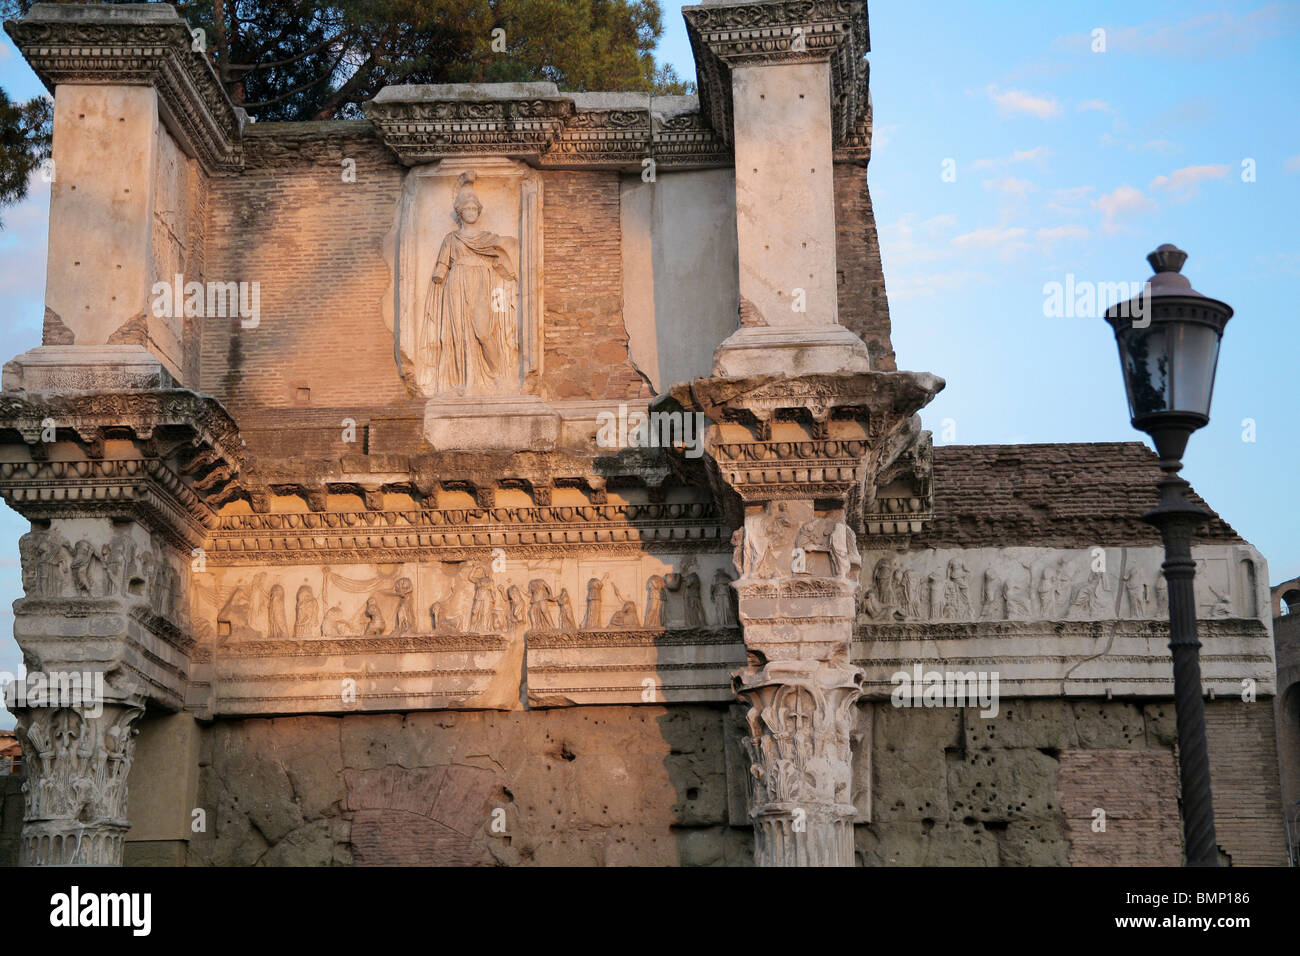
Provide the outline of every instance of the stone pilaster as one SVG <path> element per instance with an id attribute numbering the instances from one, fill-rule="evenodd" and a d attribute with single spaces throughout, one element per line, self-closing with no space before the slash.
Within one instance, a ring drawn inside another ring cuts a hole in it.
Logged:
<path id="1" fill-rule="evenodd" d="M 919 411 L 944 384 L 928 374 L 873 371 L 867 346 L 837 319 L 835 161 L 865 161 L 869 148 L 866 4 L 841 0 L 767 0 L 747 3 L 709 3 L 683 9 L 699 69 L 701 113 L 735 152 L 740 328 L 715 350 L 713 377 L 673 387 L 670 400 L 707 416 L 708 475 L 733 525 L 739 615 L 751 664 L 734 675 L 734 690 L 749 707 L 750 806 L 759 865 L 851 865 L 853 861 L 850 729 L 863 675 L 849 664 L 861 569 L 856 535 L 881 524 L 869 522 L 879 489 L 893 481 L 896 468 L 921 443 Z"/>
<path id="2" fill-rule="evenodd" d="M 127 829 L 127 782 L 133 756 L 135 724 L 147 708 L 173 713 L 184 708 L 191 678 L 190 653 L 196 641 L 189 614 L 190 572 L 205 540 L 217 500 L 239 487 L 233 479 L 243 466 L 242 448 L 232 422 L 213 400 L 173 388 L 161 363 L 142 348 L 61 346 L 36 349 L 6 364 L 0 401 L 0 431 L 4 434 L 0 492 L 6 503 L 31 521 L 31 530 L 19 540 L 24 597 L 14 602 L 14 635 L 23 652 L 28 677 L 7 690 L 7 705 L 16 714 L 28 770 L 22 858 L 27 865 L 120 864 Z"/>
<path id="3" fill-rule="evenodd" d="M 185 21 L 168 5 L 107 5 L 35 4 L 22 19 L 6 22 L 5 29 L 54 97 L 52 164 L 46 172 L 51 185 L 44 344 L 55 346 L 145 345 L 164 362 L 171 375 L 181 382 L 196 370 L 183 307 L 158 308 L 155 286 L 185 273 L 185 281 L 200 280 L 202 230 L 191 228 L 191 211 L 210 176 L 237 171 L 242 163 L 239 142 L 244 115 L 230 102 Z"/>

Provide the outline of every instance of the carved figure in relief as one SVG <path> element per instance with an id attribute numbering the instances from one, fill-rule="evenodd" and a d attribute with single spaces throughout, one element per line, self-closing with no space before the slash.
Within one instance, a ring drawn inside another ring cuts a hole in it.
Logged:
<path id="1" fill-rule="evenodd" d="M 253 590 L 257 581 L 252 585 L 242 582 L 238 583 L 230 594 L 217 615 L 218 631 L 223 637 L 237 641 L 254 641 L 263 639 L 262 632 L 252 626 Z M 147 565 L 152 565 L 152 559 L 147 554 L 141 556 Z M 221 633 L 225 625 L 225 634 Z"/>
<path id="2" fill-rule="evenodd" d="M 484 208 L 475 190 L 476 173 L 468 170 L 459 176 L 453 206 L 459 229 L 446 235 L 442 241 L 427 297 L 419 334 L 417 376 L 420 385 L 429 393 L 483 394 L 502 390 L 517 373 L 518 357 L 515 255 L 518 242 L 475 227 Z"/>
<path id="3" fill-rule="evenodd" d="M 106 593 L 110 595 L 125 593 L 125 577 L 128 564 L 127 544 L 123 537 L 115 535 L 110 541 L 105 543 L 101 549 L 101 561 L 104 572 Z"/>
<path id="4" fill-rule="evenodd" d="M 1030 605 L 1030 591 L 1032 579 L 1032 571 L 1031 567 L 1022 563 L 1021 565 L 1026 575 L 1018 581 L 1008 580 L 1004 585 L 1004 593 L 1007 619 L 1016 620 L 1023 620 L 1029 618 L 1032 612 Z"/>
<path id="5" fill-rule="evenodd" d="M 572 631 L 577 630 L 577 623 L 575 619 L 571 599 L 567 588 L 561 588 L 557 600 L 559 619 L 559 628 L 564 631 Z"/>
<path id="6" fill-rule="evenodd" d="M 665 578 L 660 575 L 652 575 L 648 580 L 646 586 L 647 596 L 644 620 L 647 627 L 658 627 L 664 624 L 663 592 L 665 588 Z"/>
<path id="7" fill-rule="evenodd" d="M 524 624 L 527 620 L 527 603 L 523 590 L 517 585 L 512 583 L 507 590 L 511 621 L 516 624 Z"/>
<path id="8" fill-rule="evenodd" d="M 394 591 L 398 598 L 395 614 L 394 629 L 391 636 L 397 637 L 413 632 L 415 628 L 415 623 L 413 601 L 413 584 L 410 578 L 402 577 L 397 579 L 394 585 Z"/>
<path id="9" fill-rule="evenodd" d="M 1223 618 L 1232 617 L 1234 612 L 1231 600 L 1229 596 L 1221 593 L 1207 581 L 1206 586 L 1211 595 L 1211 599 L 1207 606 L 1208 617 L 1215 618 Z"/>
<path id="10" fill-rule="evenodd" d="M 511 625 L 510 603 L 507 588 L 503 585 L 497 585 L 495 589 L 495 596 L 492 614 L 493 628 L 494 632 L 501 633 L 509 629 Z"/>
<path id="11" fill-rule="evenodd" d="M 555 626 L 551 613 L 550 606 L 554 601 L 549 585 L 543 579 L 534 579 L 529 582 L 530 605 L 529 610 L 529 625 L 534 630 L 553 630 Z"/>
<path id="12" fill-rule="evenodd" d="M 949 562 L 944 590 L 942 610 L 943 617 L 968 621 L 973 615 L 969 592 L 969 571 L 961 558 L 953 558 Z"/>
<path id="13" fill-rule="evenodd" d="M 1156 617 L 1167 617 L 1169 613 L 1168 592 L 1168 585 L 1163 571 L 1157 572 L 1154 588 L 1156 611 Z"/>
<path id="14" fill-rule="evenodd" d="M 69 575 L 67 557 L 71 552 L 61 535 L 53 531 L 43 532 L 38 548 L 39 558 L 40 595 L 47 597 L 57 597 L 63 595 Z"/>
<path id="15" fill-rule="evenodd" d="M 1102 612 L 1107 604 L 1105 593 L 1110 591 L 1109 581 L 1105 572 L 1094 570 L 1090 568 L 1087 579 L 1077 587 L 1069 605 L 1069 611 L 1078 610 L 1084 615 L 1089 616 Z"/>
<path id="16" fill-rule="evenodd" d="M 765 514 L 754 522 L 753 532 L 744 536 L 746 554 L 744 564 L 747 575 L 762 579 L 768 579 L 778 576 L 777 556 L 779 552 L 789 545 L 795 531 L 795 524 L 787 511 L 787 503 L 783 501 L 768 502 Z"/>
<path id="17" fill-rule="evenodd" d="M 41 581 L 40 559 L 42 551 L 42 539 L 44 532 L 34 530 L 26 533 L 19 538 L 20 570 L 22 586 L 27 597 L 36 597 L 40 595 Z"/>
<path id="18" fill-rule="evenodd" d="M 717 625 L 721 627 L 734 627 L 738 625 L 737 595 L 731 586 L 732 578 L 723 568 L 715 571 L 710 593 L 716 618 Z M 646 624 L 652 623 L 648 619 Z"/>
<path id="19" fill-rule="evenodd" d="M 93 545 L 87 538 L 83 537 L 73 546 L 70 567 L 75 588 L 78 594 L 84 596 L 90 596 L 95 592 L 91 578 L 92 563 L 100 558 Z"/>
<path id="20" fill-rule="evenodd" d="M 607 572 L 601 580 L 594 577 L 589 579 L 586 590 L 587 592 L 585 612 L 582 626 L 583 630 L 597 629 L 601 628 L 603 592 L 604 581 L 609 579 L 610 575 Z"/>
<path id="21" fill-rule="evenodd" d="M 1124 593 L 1126 597 L 1130 616 L 1138 618 L 1144 618 L 1148 616 L 1147 604 L 1148 600 L 1148 587 L 1145 576 L 1135 563 L 1126 570 L 1123 579 Z"/>
<path id="22" fill-rule="evenodd" d="M 681 620 L 684 627 L 699 627 L 708 626 L 701 598 L 701 583 L 698 575 L 693 569 L 693 561 L 688 561 L 683 568 L 683 573 L 670 573 L 664 577 L 664 589 L 675 594 L 681 592 Z"/>
<path id="23" fill-rule="evenodd" d="M 917 597 L 916 590 L 916 574 L 909 566 L 895 568 L 892 585 L 898 604 L 898 616 L 904 619 L 917 617 L 915 605 Z"/>
<path id="24" fill-rule="evenodd" d="M 979 617 L 983 620 L 999 620 L 1005 617 L 1005 584 L 997 574 L 994 568 L 990 567 L 985 570 L 984 581 L 984 598 Z"/>
<path id="25" fill-rule="evenodd" d="M 378 636 L 384 634 L 386 629 L 385 620 L 377 599 L 373 596 L 367 599 L 363 612 L 363 616 L 366 623 L 362 632 L 364 636 Z"/>
<path id="26" fill-rule="evenodd" d="M 745 572 L 744 557 L 744 532 L 743 527 L 736 529 L 732 534 L 730 540 L 732 547 L 732 560 L 737 576 L 743 576 Z"/>
<path id="27" fill-rule="evenodd" d="M 336 604 L 327 609 L 322 622 L 321 631 L 322 637 L 331 638 L 351 637 L 357 634 L 346 618 L 340 606 Z"/>
<path id="28" fill-rule="evenodd" d="M 314 638 L 320 633 L 318 629 L 319 615 L 319 605 L 311 586 L 304 584 L 298 588 L 296 596 L 294 631 L 293 637 L 298 640 Z"/>
<path id="29" fill-rule="evenodd" d="M 882 609 L 891 609 L 896 605 L 895 588 L 895 577 L 896 569 L 895 558 L 891 553 L 878 560 L 872 576 L 872 589 L 875 593 L 876 599 Z"/>
<path id="30" fill-rule="evenodd" d="M 271 587 L 268 602 L 268 626 L 267 635 L 269 640 L 282 640 L 288 638 L 288 629 L 286 616 L 284 588 L 280 584 L 276 584 Z"/>
<path id="31" fill-rule="evenodd" d="M 619 590 L 616 583 L 610 581 L 620 606 L 618 610 L 610 617 L 609 626 L 615 628 L 632 628 L 639 627 L 638 613 L 635 602 L 624 597 Z"/>
<path id="32" fill-rule="evenodd" d="M 489 633 L 492 627 L 492 617 L 494 590 L 490 574 L 486 569 L 478 568 L 471 577 L 474 589 L 468 630 L 472 633 Z"/>
<path id="33" fill-rule="evenodd" d="M 861 564 L 861 558 L 856 545 L 856 535 L 845 523 L 829 518 L 812 518 L 802 524 L 795 540 L 795 545 L 807 552 L 823 552 L 827 554 L 831 576 L 844 580 L 850 578 L 852 566 Z M 887 604 L 893 605 L 893 584 L 892 577 L 886 585 L 886 592 L 881 592 L 877 586 L 878 599 L 885 600 L 887 591 Z"/>

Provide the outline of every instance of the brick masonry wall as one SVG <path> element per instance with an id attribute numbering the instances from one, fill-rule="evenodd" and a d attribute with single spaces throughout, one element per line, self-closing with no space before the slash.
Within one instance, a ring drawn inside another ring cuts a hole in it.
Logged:
<path id="1" fill-rule="evenodd" d="M 1007 445 L 935 445 L 934 450 L 934 522 L 925 533 L 912 537 L 912 548 L 1030 546 L 1074 548 L 1160 545 L 1160 533 L 1138 517 L 1158 502 L 1156 483 L 1161 475 L 1155 454 L 1141 442 Z M 1231 527 L 1217 515 L 1195 539 L 1197 543 L 1242 542 Z M 1204 507 L 1210 507 L 1193 492 L 1191 499 Z"/>
<path id="2" fill-rule="evenodd" d="M 631 363 L 622 313 L 622 278 L 620 180 L 618 172 L 549 172 L 543 172 L 544 284 L 545 311 L 543 396 L 552 399 L 625 399 L 650 396 L 653 390 Z"/>
<path id="3" fill-rule="evenodd" d="M 381 252 L 400 188 L 402 169 L 387 148 L 365 136 L 347 135 L 319 142 L 307 155 L 285 157 L 267 129 L 249 138 L 249 165 L 242 176 L 212 180 L 206 264 L 208 280 L 261 282 L 261 321 L 256 328 L 243 328 L 239 319 L 209 318 L 203 321 L 201 388 L 223 401 L 241 425 L 249 425 L 250 448 L 256 453 L 281 454 L 278 436 L 293 434 L 327 408 L 336 423 L 349 416 L 364 425 L 369 410 L 379 405 L 398 415 L 411 401 L 396 373 L 391 335 L 381 316 L 381 299 L 389 284 L 389 271 Z M 356 183 L 343 182 L 343 157 L 356 160 Z M 299 387 L 310 388 L 310 408 L 296 409 Z M 292 451 L 312 451 L 302 447 L 300 434 Z"/>
<path id="4" fill-rule="evenodd" d="M 866 342 L 874 368 L 882 370 L 896 369 L 894 352 L 892 348 L 890 318 L 876 225 L 867 180 L 867 166 L 842 163 L 835 166 L 834 181 L 837 222 L 838 313 L 840 323 L 855 332 Z"/>
<path id="5" fill-rule="evenodd" d="M 1222 699 L 1206 702 L 1207 734 L 1218 844 L 1235 865 L 1288 865 L 1280 791 L 1273 698 L 1262 698 L 1253 703 Z"/>
<path id="6" fill-rule="evenodd" d="M 375 449 L 392 453 L 418 452 L 423 401 L 411 396 L 396 374 L 391 335 L 380 313 L 390 274 L 381 249 L 400 191 L 403 169 L 363 122 L 322 126 L 302 123 L 292 137 L 279 124 L 263 124 L 247 138 L 247 167 L 241 176 L 212 179 L 207 199 L 202 270 L 207 281 L 260 281 L 262 322 L 255 328 L 242 328 L 239 319 L 205 318 L 195 336 L 201 363 L 197 387 L 221 400 L 244 428 L 254 454 L 334 455 L 341 418 L 352 417 L 360 425 L 380 415 L 408 423 L 385 432 L 394 442 Z M 539 389 L 547 399 L 649 398 L 650 389 L 629 358 L 622 312 L 619 180 L 618 173 L 546 172 L 544 178 L 545 371 Z M 356 183 L 345 183 L 341 176 L 344 157 L 356 160 Z M 301 388 L 310 389 L 309 408 L 300 403 Z"/>
<path id="7" fill-rule="evenodd" d="M 1171 751 L 1079 750 L 1061 753 L 1058 785 L 1070 848 L 1069 863 L 1075 866 L 1139 866 L 1144 865 L 1181 866 L 1183 845 L 1179 807 L 1179 784 L 1175 759 Z"/>

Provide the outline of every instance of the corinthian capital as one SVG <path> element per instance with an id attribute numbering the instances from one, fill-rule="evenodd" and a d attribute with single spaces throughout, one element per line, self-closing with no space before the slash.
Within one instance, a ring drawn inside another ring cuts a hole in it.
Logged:
<path id="1" fill-rule="evenodd" d="M 739 671 L 732 680 L 736 694 L 748 707 L 747 720 L 749 735 L 742 741 L 751 764 L 750 815 L 755 825 L 756 859 L 759 865 L 853 865 L 852 759 L 850 742 L 855 704 L 862 692 L 862 671 L 846 664 L 822 661 L 777 661 Z"/>

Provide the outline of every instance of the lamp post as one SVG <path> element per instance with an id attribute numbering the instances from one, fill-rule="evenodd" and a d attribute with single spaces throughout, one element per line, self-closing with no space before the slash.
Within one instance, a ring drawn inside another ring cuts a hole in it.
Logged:
<path id="1" fill-rule="evenodd" d="M 1224 326 L 1233 313 L 1231 306 L 1197 293 L 1179 272 L 1188 255 L 1167 243 L 1147 257 L 1155 273 L 1140 298 L 1111 307 L 1105 315 L 1116 335 L 1133 426 L 1152 436 L 1164 475 L 1158 483 L 1161 501 L 1141 518 L 1160 529 L 1166 554 L 1162 569 L 1168 584 L 1170 632 L 1187 866 L 1218 866 L 1201 680 L 1194 589 L 1195 563 L 1191 555 L 1192 533 L 1212 515 L 1186 498 L 1189 484 L 1178 475 L 1190 434 L 1208 423 L 1218 352 Z"/>

